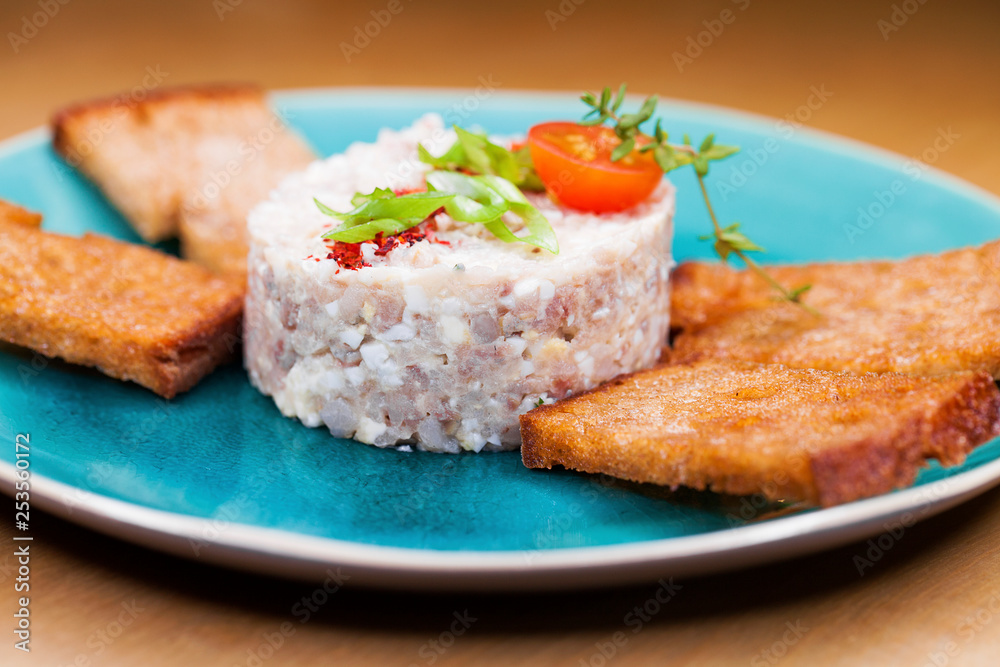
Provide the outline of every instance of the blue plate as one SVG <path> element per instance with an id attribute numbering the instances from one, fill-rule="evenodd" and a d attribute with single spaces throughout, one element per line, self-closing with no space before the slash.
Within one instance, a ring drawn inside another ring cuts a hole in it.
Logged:
<path id="1" fill-rule="evenodd" d="M 818 512 L 761 506 L 755 500 L 681 491 L 676 493 L 563 471 L 525 470 L 517 453 L 456 456 L 383 450 L 341 439 L 282 416 L 270 400 L 252 389 L 238 364 L 219 370 L 190 392 L 168 402 L 141 388 L 9 346 L 0 350 L 0 441 L 4 442 L 0 475 L 5 491 L 13 491 L 15 434 L 29 434 L 32 505 L 89 526 L 180 555 L 286 576 L 320 579 L 339 566 L 361 584 L 438 588 L 536 588 L 607 584 L 736 567 L 820 549 L 883 531 L 888 522 L 931 515 L 996 484 L 1000 477 L 1000 440 L 979 448 L 961 468 L 928 467 L 911 489 Z M 913 160 L 765 118 L 682 102 L 661 102 L 665 128 L 696 137 L 715 131 L 721 142 L 741 145 L 743 152 L 716 166 L 708 182 L 723 220 L 739 219 L 769 251 L 768 262 L 903 256 L 984 242 L 1000 235 L 1000 200 Z M 274 100 L 287 119 L 324 155 L 341 151 L 354 141 L 373 141 L 380 127 L 403 127 L 425 112 L 438 111 L 448 121 L 515 135 L 541 120 L 577 118 L 582 108 L 573 95 L 451 91 L 339 89 L 281 93 Z M 34 131 L 0 146 L 0 196 L 44 213 L 47 229 L 75 234 L 91 230 L 139 243 L 138 236 L 98 193 L 54 156 L 44 131 Z M 711 248 L 697 239 L 710 224 L 692 177 L 680 172 L 675 251 L 676 258 L 711 257 Z M 945 135 L 924 159 L 948 147 Z"/>

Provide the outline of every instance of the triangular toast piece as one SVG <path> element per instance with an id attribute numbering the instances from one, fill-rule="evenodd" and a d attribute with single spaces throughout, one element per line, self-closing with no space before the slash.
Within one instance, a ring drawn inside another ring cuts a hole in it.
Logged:
<path id="1" fill-rule="evenodd" d="M 829 506 L 875 495 L 910 484 L 926 459 L 934 458 L 947 465 L 959 463 L 976 446 L 1000 434 L 1000 392 L 988 374 L 967 372 L 930 378 L 896 373 L 860 375 L 741 362 L 709 360 L 690 364 L 666 365 L 615 379 L 589 392 L 532 410 L 521 417 L 522 459 L 529 468 L 550 468 L 557 463 L 571 469 L 663 485 L 690 487 L 731 494 L 761 494 L 773 500 L 784 499 Z"/>
<path id="2" fill-rule="evenodd" d="M 149 248 L 90 234 L 78 238 L 47 232 L 33 226 L 0 219 L 0 340 L 81 365 L 94 366 L 111 377 L 133 381 L 168 399 L 193 386 L 216 366 L 238 357 L 243 304 L 243 286 L 233 279 L 216 276 L 204 268 Z"/>
<path id="3" fill-rule="evenodd" d="M 1000 379 L 1000 241 L 996 241 L 980 246 L 896 261 L 867 261 L 767 267 L 773 277 L 786 286 L 813 285 L 803 299 L 821 314 L 817 316 L 795 305 L 775 300 L 773 290 L 755 274 L 716 264 L 690 262 L 679 265 L 673 273 L 671 323 L 678 330 L 669 358 L 676 363 L 705 358 L 730 358 L 807 368 L 879 372 L 894 371 L 933 375 L 963 370 L 984 371 Z"/>
<path id="4" fill-rule="evenodd" d="M 85 103 L 59 111 L 53 119 L 55 148 L 69 164 L 79 169 L 101 189 L 145 240 L 153 242 L 181 235 L 182 255 L 215 271 L 245 275 L 246 214 L 274 188 L 286 174 L 305 168 L 316 156 L 268 107 L 265 91 L 253 85 L 157 88 L 139 98 L 135 95 Z"/>

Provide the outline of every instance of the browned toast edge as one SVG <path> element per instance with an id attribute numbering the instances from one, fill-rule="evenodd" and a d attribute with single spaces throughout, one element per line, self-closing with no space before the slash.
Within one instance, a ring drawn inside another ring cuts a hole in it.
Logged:
<path id="1" fill-rule="evenodd" d="M 136 108 L 164 103 L 171 103 L 179 99 L 200 99 L 213 101 L 226 98 L 251 97 L 265 98 L 266 92 L 260 85 L 249 83 L 212 83 L 171 86 L 149 90 L 143 100 L 130 100 L 127 95 L 121 95 L 100 97 L 77 103 L 59 109 L 52 116 L 50 122 L 53 134 L 53 148 L 64 158 L 68 157 L 69 147 L 65 124 L 71 119 L 94 113 L 103 113 L 122 106 Z"/>
<path id="2" fill-rule="evenodd" d="M 1000 392 L 988 372 L 973 373 L 961 389 L 933 413 L 903 424 L 894 432 L 888 432 L 878 439 L 863 440 L 841 449 L 821 452 L 810 461 L 819 505 L 829 506 L 879 494 L 910 485 L 928 458 L 937 459 L 943 465 L 958 465 L 977 446 L 1000 435 Z"/>
<path id="3" fill-rule="evenodd" d="M 238 296 L 228 301 L 225 308 L 212 318 L 204 320 L 199 328 L 187 331 L 182 337 L 151 349 L 148 354 L 147 372 L 135 381 L 167 399 L 192 388 L 202 379 L 220 365 L 231 362 L 238 356 L 242 332 L 243 296 Z"/>
<path id="4" fill-rule="evenodd" d="M 936 458 L 946 465 L 959 464 L 973 448 L 1000 434 L 1000 391 L 988 373 L 968 373 L 968 380 L 960 390 L 929 416 L 910 421 L 878 438 L 849 443 L 838 449 L 819 453 L 808 461 L 814 484 L 802 487 L 791 479 L 782 485 L 766 479 L 754 480 L 745 477 L 705 476 L 700 489 L 741 495 L 761 493 L 775 500 L 789 495 L 822 506 L 830 506 L 880 494 L 911 484 L 926 458 Z M 557 403 L 539 407 L 521 416 L 522 461 L 526 467 L 550 469 L 554 465 L 590 473 L 602 473 L 642 483 L 673 484 L 668 476 L 658 475 L 656 479 L 636 461 L 624 456 L 615 459 L 595 457 L 578 445 L 581 434 L 560 429 L 553 434 L 546 433 L 538 418 L 559 408 Z M 636 374 L 632 372 L 576 396 L 605 392 Z"/>
<path id="5" fill-rule="evenodd" d="M 0 199 L 0 221 L 4 221 L 36 227 L 40 226 L 43 219 L 42 215 L 6 200 Z"/>
<path id="6" fill-rule="evenodd" d="M 72 364 L 94 367 L 110 377 L 135 382 L 168 399 L 191 388 L 214 368 L 237 357 L 242 326 L 243 288 L 235 281 L 213 276 L 207 269 L 144 246 L 130 244 L 98 235 L 86 234 L 76 242 L 83 243 L 92 238 L 122 246 L 126 251 L 146 253 L 189 266 L 194 272 L 192 279 L 210 281 L 220 290 L 219 304 L 192 326 L 174 331 L 162 339 L 146 344 L 99 344 L 83 332 L 48 323 L 46 317 L 19 317 L 7 314 L 0 320 L 0 339 L 8 343 L 25 347 L 49 356 L 61 358 Z M 45 236 L 63 236 L 38 229 L 27 229 L 33 243 L 42 242 Z M 17 226 L 13 223 L 0 221 L 0 226 Z M 113 273 L 113 267 L 107 266 L 108 273 Z"/>

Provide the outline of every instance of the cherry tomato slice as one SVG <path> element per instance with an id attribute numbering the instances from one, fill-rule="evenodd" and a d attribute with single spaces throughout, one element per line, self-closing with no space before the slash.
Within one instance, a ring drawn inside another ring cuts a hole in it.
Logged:
<path id="1" fill-rule="evenodd" d="M 585 126 L 570 122 L 550 122 L 536 125 L 528 131 L 528 144 L 535 169 L 550 195 L 563 205 L 585 211 L 598 213 L 620 211 L 634 206 L 648 197 L 663 178 L 663 172 L 650 153 L 641 153 L 636 149 L 618 161 L 611 162 L 611 154 L 620 141 L 611 128 L 606 126 Z"/>

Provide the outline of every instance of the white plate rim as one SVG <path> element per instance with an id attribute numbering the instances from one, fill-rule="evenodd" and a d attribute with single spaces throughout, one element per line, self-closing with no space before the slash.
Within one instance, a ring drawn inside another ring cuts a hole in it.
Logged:
<path id="1" fill-rule="evenodd" d="M 391 547 L 308 535 L 281 530 L 189 516 L 151 508 L 97 494 L 38 475 L 30 475 L 31 502 L 33 506 L 67 520 L 134 543 L 192 559 L 269 575 L 317 581 L 341 569 L 356 585 L 427 590 L 547 590 L 632 584 L 664 577 L 689 576 L 726 571 L 812 553 L 887 532 L 903 530 L 1000 484 L 1000 458 L 974 468 L 930 483 L 839 506 L 701 534 L 611 545 L 534 550 L 486 551 L 457 551 Z M 0 486 L 13 496 L 17 468 L 9 462 L 0 462 Z"/>

